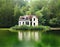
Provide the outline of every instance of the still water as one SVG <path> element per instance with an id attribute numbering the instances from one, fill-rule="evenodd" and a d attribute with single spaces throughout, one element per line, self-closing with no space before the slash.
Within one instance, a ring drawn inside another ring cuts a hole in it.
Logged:
<path id="1" fill-rule="evenodd" d="M 5 30 L 5 31 L 0 30 L 0 47 L 60 47 L 60 32 L 58 31 L 50 31 L 46 32 L 38 31 L 18 31 L 14 32 L 8 31 Z"/>
<path id="2" fill-rule="evenodd" d="M 18 39 L 24 41 L 22 40 L 29 41 L 34 40 L 35 41 L 39 41 L 41 38 L 41 32 L 37 31 L 24 31 L 26 32 L 22 31 L 18 31 Z"/>

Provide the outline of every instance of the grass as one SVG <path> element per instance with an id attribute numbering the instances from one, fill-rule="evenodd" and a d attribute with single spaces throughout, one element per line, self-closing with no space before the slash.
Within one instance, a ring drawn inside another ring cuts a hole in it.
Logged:
<path id="1" fill-rule="evenodd" d="M 9 28 L 0 28 L 0 30 L 9 30 Z"/>
<path id="2" fill-rule="evenodd" d="M 12 27 L 9 29 L 14 30 L 25 30 L 23 31 L 28 30 L 34 31 L 36 30 L 40 31 L 38 30 L 44 30 L 45 31 L 50 30 L 50 27 L 48 26 L 42 26 L 44 25 L 36 26 L 32 27 L 34 26 L 26 26 L 24 25 L 20 26 L 16 25 Z"/>

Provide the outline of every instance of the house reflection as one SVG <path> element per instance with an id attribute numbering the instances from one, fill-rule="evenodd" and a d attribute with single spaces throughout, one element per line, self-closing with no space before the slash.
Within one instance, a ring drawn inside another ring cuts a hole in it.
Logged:
<path id="1" fill-rule="evenodd" d="M 18 39 L 21 40 L 33 40 L 38 41 L 41 37 L 41 33 L 38 31 L 19 31 L 18 34 Z"/>

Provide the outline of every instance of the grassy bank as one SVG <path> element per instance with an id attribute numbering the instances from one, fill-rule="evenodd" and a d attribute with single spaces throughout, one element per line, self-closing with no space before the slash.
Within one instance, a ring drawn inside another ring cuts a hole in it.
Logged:
<path id="1" fill-rule="evenodd" d="M 34 26 L 24 26 L 26 25 L 20 26 L 16 25 L 12 27 L 9 29 L 16 30 L 44 30 L 45 31 L 50 30 L 50 27 L 48 26 L 41 26 L 43 25 L 37 26 L 32 27 Z"/>
<path id="2" fill-rule="evenodd" d="M 11 28 L 0 28 L 0 30 L 9 30 Z"/>

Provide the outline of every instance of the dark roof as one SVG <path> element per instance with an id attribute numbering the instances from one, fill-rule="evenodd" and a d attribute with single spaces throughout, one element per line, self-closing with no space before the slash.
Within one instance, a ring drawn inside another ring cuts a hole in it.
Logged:
<path id="1" fill-rule="evenodd" d="M 19 20 L 31 20 L 33 16 L 34 16 L 36 15 L 23 15 L 25 16 L 21 16 L 20 15 Z M 36 17 L 37 17 L 38 16 L 36 16 Z"/>

